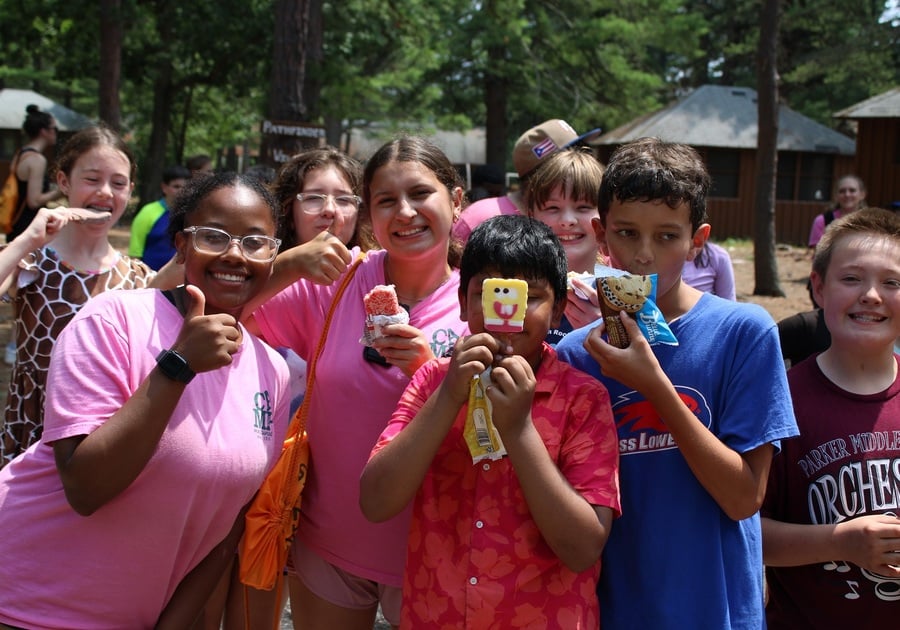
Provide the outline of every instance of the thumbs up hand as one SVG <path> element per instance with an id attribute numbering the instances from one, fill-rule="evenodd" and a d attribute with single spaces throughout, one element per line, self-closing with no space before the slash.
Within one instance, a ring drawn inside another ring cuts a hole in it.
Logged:
<path id="1" fill-rule="evenodd" d="M 236 319 L 232 315 L 221 313 L 205 315 L 205 295 L 197 286 L 185 285 L 184 289 L 187 300 L 184 322 L 172 349 L 184 356 L 190 368 L 196 373 L 214 370 L 231 364 L 233 355 L 241 347 L 242 335 Z"/>

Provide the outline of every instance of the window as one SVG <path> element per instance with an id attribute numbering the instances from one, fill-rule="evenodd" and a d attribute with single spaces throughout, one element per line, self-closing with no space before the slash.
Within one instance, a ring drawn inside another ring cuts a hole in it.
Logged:
<path id="1" fill-rule="evenodd" d="M 738 198 L 739 192 L 740 153 L 736 150 L 710 148 L 705 151 L 705 159 L 712 181 L 710 197 Z"/>
<path id="2" fill-rule="evenodd" d="M 831 195 L 833 164 L 833 155 L 825 154 L 790 152 L 780 152 L 778 156 L 778 166 L 776 190 L 776 198 L 780 200 L 813 201 L 828 201 Z"/>

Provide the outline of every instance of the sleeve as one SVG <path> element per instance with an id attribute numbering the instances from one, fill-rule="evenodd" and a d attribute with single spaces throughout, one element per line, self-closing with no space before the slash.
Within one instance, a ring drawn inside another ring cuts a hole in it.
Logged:
<path id="1" fill-rule="evenodd" d="M 316 306 L 318 302 L 318 293 L 305 280 L 300 280 L 286 288 L 254 311 L 253 315 L 263 340 L 273 347 L 288 347 L 304 360 L 308 360 L 318 338 L 324 316 Z"/>
<path id="2" fill-rule="evenodd" d="M 448 363 L 449 359 L 432 359 L 417 370 L 406 387 L 387 425 L 381 434 L 372 450 L 370 457 L 379 451 L 395 437 L 414 419 L 430 396 L 437 390 L 441 383 L 446 371 L 441 367 Z"/>
<path id="3" fill-rule="evenodd" d="M 77 435 L 89 435 L 119 410 L 132 394 L 136 386 L 132 377 L 132 362 L 129 357 L 129 344 L 122 332 L 127 326 L 123 319 L 115 316 L 117 310 L 109 297 L 121 292 L 115 291 L 91 299 L 62 331 L 53 350 L 48 376 L 43 439 L 48 442 Z"/>
<path id="4" fill-rule="evenodd" d="M 824 215 L 820 214 L 815 217 L 812 224 L 808 241 L 809 247 L 815 247 L 818 242 L 821 238 L 824 232 L 825 225 L 824 224 Z"/>
<path id="5" fill-rule="evenodd" d="M 139 258 L 143 256 L 146 243 L 147 237 L 152 228 L 156 218 L 153 212 L 152 204 L 148 204 L 141 209 L 135 217 L 130 229 L 130 237 L 128 251 L 128 255 L 132 257 Z"/>
<path id="6" fill-rule="evenodd" d="M 559 468 L 571 486 L 593 505 L 611 508 L 617 517 L 621 515 L 618 440 L 608 390 L 600 383 L 592 379 L 583 384 L 569 402 L 570 420 L 567 424 L 560 452 Z"/>
<path id="7" fill-rule="evenodd" d="M 730 256 L 724 248 L 719 248 L 718 254 L 717 267 L 713 292 L 718 296 L 732 301 L 736 301 L 736 292 L 734 274 L 732 263 Z"/>

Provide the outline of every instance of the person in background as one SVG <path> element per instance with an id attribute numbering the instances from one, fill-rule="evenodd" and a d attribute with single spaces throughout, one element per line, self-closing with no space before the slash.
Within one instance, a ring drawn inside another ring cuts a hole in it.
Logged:
<path id="1" fill-rule="evenodd" d="M 513 151 L 513 164 L 519 179 L 519 188 L 509 190 L 505 196 L 491 197 L 474 202 L 464 210 L 453 229 L 453 236 L 464 244 L 474 227 L 489 217 L 504 214 L 527 214 L 521 190 L 527 185 L 528 179 L 545 160 L 556 151 L 585 143 L 602 133 L 598 128 L 580 136 L 565 120 L 550 119 L 528 130 L 517 139 Z"/>
<path id="2" fill-rule="evenodd" d="M 566 301 L 566 269 L 561 244 L 546 225 L 521 215 L 492 217 L 476 227 L 466 245 L 460 267 L 460 308 L 473 334 L 458 341 L 451 358 L 438 358 L 418 369 L 375 447 L 360 479 L 360 503 L 366 516 L 378 522 L 390 518 L 413 504 L 413 515 L 406 556 L 401 628 L 599 628 L 599 613 L 594 589 L 600 569 L 599 559 L 614 517 L 619 514 L 618 445 L 607 391 L 598 381 L 560 361 L 544 340 L 551 326 L 561 317 Z M 482 296 L 483 280 L 493 277 L 524 280 L 529 286 L 523 333 L 497 335 L 485 330 Z M 486 395 L 492 404 L 490 414 L 507 454 L 500 459 L 475 461 L 464 437 L 473 379 L 491 367 Z"/>
<path id="3" fill-rule="evenodd" d="M 177 195 L 191 177 L 190 171 L 185 166 L 175 165 L 164 169 L 162 176 L 161 189 L 162 195 L 159 199 L 142 207 L 135 216 L 130 229 L 129 256 L 144 261 L 152 270 L 158 270 L 171 259 L 175 251 L 168 233 L 170 210 Z"/>
<path id="4" fill-rule="evenodd" d="M 815 217 L 811 226 L 808 242 L 809 251 L 812 252 L 828 226 L 832 221 L 862 208 L 866 207 L 866 188 L 862 179 L 855 175 L 849 174 L 841 177 L 837 182 L 834 196 L 836 200 L 829 209 Z M 808 282 L 807 287 L 813 307 L 818 307 L 813 292 L 811 282 Z"/>
<path id="5" fill-rule="evenodd" d="M 707 292 L 729 300 L 736 301 L 736 291 L 733 266 L 729 253 L 722 247 L 707 240 L 702 247 L 685 263 L 682 273 L 682 280 L 700 291 Z"/>
<path id="6" fill-rule="evenodd" d="M 51 114 L 41 111 L 35 104 L 26 107 L 26 117 L 22 127 L 28 140 L 13 157 L 11 168 L 15 166 L 15 175 L 18 183 L 19 213 L 14 219 L 11 229 L 6 235 L 6 242 L 10 243 L 25 230 L 35 217 L 39 209 L 47 204 L 60 199 L 63 195 L 62 191 L 55 187 L 51 187 L 47 160 L 44 154 L 46 150 L 56 145 L 59 132 L 57 122 Z M 11 332 L 11 336 L 5 347 L 4 362 L 8 365 L 14 365 L 16 356 L 15 328 Z"/>
<path id="7" fill-rule="evenodd" d="M 895 342 L 900 334 L 900 217 L 881 209 L 861 209 L 833 221 L 817 245 L 813 260 L 812 283 L 832 337 L 827 350 L 794 366 L 787 374 L 801 436 L 785 443 L 783 452 L 774 460 L 762 513 L 763 548 L 769 594 L 766 612 L 768 627 L 774 630 L 802 628 L 890 628 L 896 623 L 900 577 L 900 519 L 897 515 L 896 486 L 900 425 L 900 358 L 895 352 Z"/>
<path id="8" fill-rule="evenodd" d="M 564 250 L 569 274 L 589 274 L 591 278 L 570 278 L 564 317 L 549 330 L 547 342 L 554 347 L 569 331 L 596 321 L 601 315 L 596 288 L 593 279 L 596 266 L 602 259 L 591 221 L 598 217 L 597 196 L 602 180 L 604 167 L 588 149 L 576 147 L 553 152 L 528 179 L 523 196 L 528 215 L 548 225 L 560 241 Z"/>
<path id="9" fill-rule="evenodd" d="M 299 527 L 291 552 L 296 578 L 291 578 L 291 607 L 295 628 L 331 628 L 371 630 L 379 603 L 388 622 L 399 624 L 401 586 L 409 511 L 377 526 L 366 520 L 359 507 L 359 477 L 370 452 L 414 372 L 427 361 L 450 351 L 458 338 L 468 332 L 460 317 L 458 296 L 458 249 L 451 246 L 451 228 L 463 206 L 464 188 L 455 167 L 438 147 L 420 137 L 403 137 L 384 144 L 366 163 L 360 220 L 369 224 L 381 250 L 367 251 L 338 302 L 317 364 L 315 384 L 305 395 L 311 397 L 308 424 L 310 452 L 309 480 L 304 490 Z M 319 287 L 301 279 L 254 310 L 249 322 L 274 347 L 288 346 L 306 361 L 316 348 L 331 301 L 340 283 Z M 409 323 L 384 326 L 385 336 L 364 347 L 357 342 L 365 330 L 364 296 L 375 287 L 393 283 L 399 300 L 409 312 Z M 353 258 L 360 256 L 360 248 L 352 248 Z M 349 254 L 342 269 L 348 274 Z"/>
<path id="10" fill-rule="evenodd" d="M 481 164 L 474 167 L 472 171 L 472 187 L 467 193 L 467 199 L 470 204 L 483 199 L 503 196 L 505 192 L 505 173 L 503 168 L 492 164 Z"/>
<path id="11" fill-rule="evenodd" d="M 599 192 L 599 218 L 594 221 L 597 237 L 612 266 L 636 275 L 657 274 L 657 304 L 679 345 L 649 344 L 634 319 L 622 311 L 620 317 L 631 343 L 624 349 L 605 341 L 605 323 L 572 331 L 556 347 L 560 358 L 600 379 L 610 392 L 619 440 L 622 513 L 605 546 L 598 592 L 603 630 L 711 628 L 754 629 L 764 628 L 763 564 L 758 510 L 763 499 L 772 457 L 781 440 L 797 434 L 774 321 L 761 306 L 721 299 L 695 289 L 680 279 L 685 261 L 705 243 L 711 227 L 705 220 L 710 178 L 700 155 L 691 147 L 648 137 L 618 147 L 609 160 Z"/>
<path id="12" fill-rule="evenodd" d="M 86 303 L 59 336 L 50 365 L 44 437 L 0 472 L 0 528 L 16 534 L 16 544 L 7 546 L 0 569 L 0 624 L 22 628 L 154 628 L 180 630 L 189 628 L 234 552 L 243 529 L 245 509 L 280 454 L 288 422 L 288 371 L 279 354 L 245 330 L 238 320 L 243 304 L 267 283 L 277 251 L 278 207 L 270 193 L 255 179 L 224 172 L 193 182 L 175 204 L 170 227 L 187 284 L 171 290 L 108 291 Z"/>
<path id="13" fill-rule="evenodd" d="M 191 173 L 191 178 L 195 178 L 199 176 L 207 176 L 213 172 L 213 163 L 211 157 L 205 154 L 196 154 L 186 159 L 185 165 Z"/>
<path id="14" fill-rule="evenodd" d="M 285 251 L 312 240 L 324 231 L 328 231 L 349 247 L 357 247 L 359 227 L 358 217 L 362 188 L 362 167 L 355 159 L 331 146 L 306 150 L 296 155 L 282 166 L 270 187 L 280 207 L 280 250 Z M 211 630 L 244 630 L 245 626 L 251 628 L 270 629 L 281 616 L 288 594 L 288 588 L 266 591 L 244 586 L 239 579 L 239 565 L 235 562 L 204 611 L 205 627 Z M 285 358 L 290 369 L 291 397 L 291 414 L 299 407 L 306 387 L 306 362 L 288 347 L 276 348 Z"/>
<path id="15" fill-rule="evenodd" d="M 831 343 L 831 338 L 823 312 L 821 308 L 816 308 L 811 310 L 800 312 L 782 319 L 777 322 L 782 355 L 786 368 L 796 365 L 808 357 L 823 351 L 828 348 Z"/>
<path id="16" fill-rule="evenodd" d="M 47 159 L 43 153 L 56 145 L 59 131 L 57 123 L 52 115 L 42 111 L 35 105 L 29 105 L 26 109 L 26 117 L 22 127 L 27 137 L 27 142 L 20 148 L 15 157 L 16 177 L 19 183 L 19 200 L 25 200 L 23 208 L 6 237 L 7 244 L 24 231 L 34 218 L 40 208 L 63 197 L 63 192 L 58 188 L 51 186 Z"/>
<path id="17" fill-rule="evenodd" d="M 7 293 L 12 299 L 15 318 L 17 357 L 11 374 L 0 447 L 0 468 L 41 438 L 46 391 L 46 378 L 52 349 L 59 334 L 89 298 L 105 291 L 146 287 L 155 274 L 147 265 L 120 253 L 109 241 L 109 231 L 124 213 L 133 188 L 136 167 L 129 148 L 115 132 L 102 125 L 83 129 L 71 137 L 61 150 L 56 167 L 56 180 L 70 207 L 94 210 L 100 215 L 100 221 L 70 221 L 59 231 L 47 230 L 45 219 L 12 241 L 2 253 L 7 259 L 18 261 L 0 280 L 0 293 Z"/>

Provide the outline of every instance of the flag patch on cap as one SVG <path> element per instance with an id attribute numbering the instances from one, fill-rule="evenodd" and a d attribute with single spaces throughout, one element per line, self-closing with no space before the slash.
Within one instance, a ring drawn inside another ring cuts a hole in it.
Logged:
<path id="1" fill-rule="evenodd" d="M 549 137 L 544 140 L 533 147 L 532 151 L 537 158 L 540 159 L 545 155 L 554 151 L 558 148 L 556 143 Z"/>

